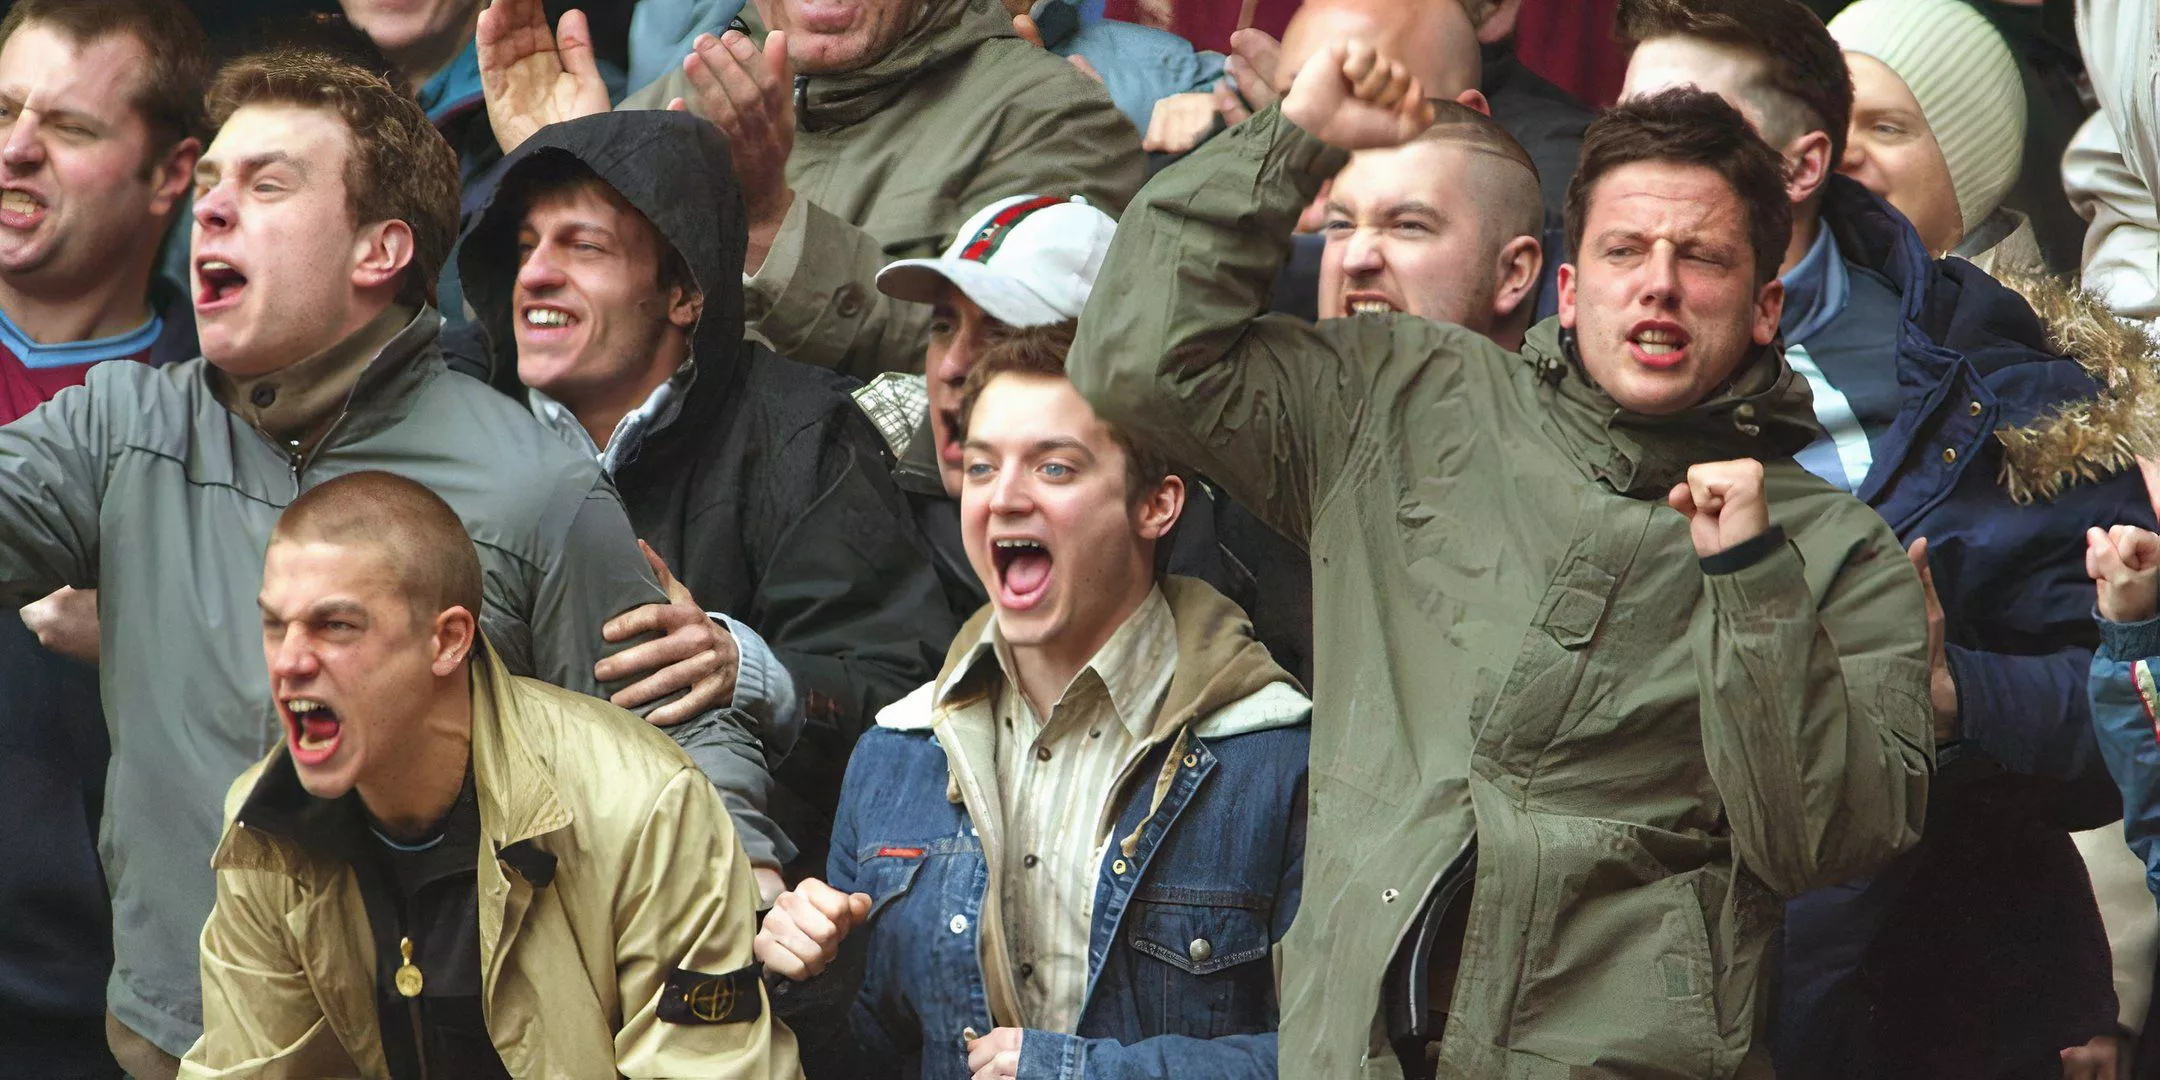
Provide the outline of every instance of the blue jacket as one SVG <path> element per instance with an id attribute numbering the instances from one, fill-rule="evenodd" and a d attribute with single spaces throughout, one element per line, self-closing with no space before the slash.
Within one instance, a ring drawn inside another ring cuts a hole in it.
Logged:
<path id="1" fill-rule="evenodd" d="M 1018 1075 L 1029 1080 L 1137 1078 L 1274 1078 L 1278 1003 L 1271 954 L 1296 914 L 1302 874 L 1309 704 L 1250 634 L 1241 611 L 1199 582 L 1171 578 L 1163 586 L 1177 622 L 1179 662 L 1144 759 L 1125 785 L 1095 891 L 1088 986 L 1076 1034 L 1026 1031 Z M 985 783 L 995 790 L 989 682 L 1003 677 L 983 632 L 988 609 L 962 631 L 940 680 L 889 708 L 857 745 L 845 782 L 830 855 L 830 884 L 874 898 L 869 922 L 850 936 L 839 960 L 817 979 L 773 985 L 774 1012 L 796 1029 L 811 1079 L 882 1077 L 967 1080 L 965 1032 L 984 1034 L 1013 1019 L 985 973 L 984 907 L 998 853 L 987 850 L 970 811 Z"/>
<path id="2" fill-rule="evenodd" d="M 2072 487 L 2053 500 L 2020 507 L 2004 487 L 2004 447 L 1994 433 L 2027 424 L 2098 389 L 2081 365 L 2054 352 L 2048 329 L 2019 295 L 1962 259 L 1932 259 L 1903 216 L 1847 178 L 1836 177 L 1823 214 L 1845 259 L 1879 272 L 1899 291 L 1903 308 L 1896 363 L 1904 404 L 1889 431 L 1873 441 L 1874 464 L 1857 491 L 1908 544 L 1924 536 L 1946 624 L 1946 658 L 1959 692 L 1956 737 L 1940 746 L 1926 835 L 1919 849 L 1872 879 L 1798 898 L 1788 906 L 1787 966 L 1777 1024 L 1780 1076 L 1855 1076 L 1899 1069 L 1892 1055 L 1913 1054 L 1925 1075 L 1970 1075 L 2083 1042 L 2113 1028 L 2114 1000 L 2106 941 L 2082 866 L 2066 834 L 2114 821 L 2120 805 L 2095 741 L 2084 684 L 2096 639 L 2090 616 L 2095 596 L 2083 566 L 2087 526 L 2153 522 L 2140 480 L 2133 473 Z"/>
<path id="3" fill-rule="evenodd" d="M 2160 897 L 2160 739 L 2155 718 L 2160 699 L 2152 664 L 2160 655 L 2160 616 L 2137 623 L 2121 624 L 2099 620 L 2102 643 L 2090 667 L 2089 690 L 2100 748 L 2122 793 L 2125 833 L 2131 847 L 2146 864 L 2148 887 Z"/>

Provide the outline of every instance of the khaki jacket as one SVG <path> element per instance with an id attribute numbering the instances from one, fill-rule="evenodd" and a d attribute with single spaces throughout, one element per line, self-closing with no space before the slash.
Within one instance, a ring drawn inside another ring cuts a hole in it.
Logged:
<path id="1" fill-rule="evenodd" d="M 1121 223 L 1072 351 L 1070 375 L 1103 416 L 1196 468 L 1313 553 L 1316 675 L 1304 905 L 1284 945 L 1281 1076 L 1396 1078 L 1401 1068 L 1382 1037 L 1382 977 L 1427 896 L 1474 882 L 1439 1073 L 1448 1078 L 1719 1077 L 1767 1075 L 1768 976 L 1785 897 L 1863 874 L 1918 842 L 1932 760 L 1923 598 L 1916 574 L 1881 518 L 1788 460 L 1816 435 L 1806 384 L 1767 348 L 1700 406 L 1665 418 L 1626 414 L 1584 376 L 1553 321 L 1534 328 L 1520 356 L 1462 328 L 1397 315 L 1306 322 L 1262 314 L 1295 217 L 1343 157 L 1268 110 L 1211 142 L 1148 185 Z M 1697 559 L 1687 521 L 1664 503 L 1691 463 L 1761 458 L 1775 536 L 1727 562 Z"/>
<path id="2" fill-rule="evenodd" d="M 721 1024 L 674 1024 L 656 1015 L 673 969 L 719 975 L 751 966 L 757 894 L 748 863 L 717 793 L 665 734 L 605 702 L 509 675 L 490 649 L 474 665 L 472 764 L 485 847 L 478 861 L 482 997 L 487 1027 L 511 1076 L 799 1078 L 794 1036 L 764 1006 L 752 1020 Z M 349 866 L 310 854 L 293 841 L 248 825 L 252 795 L 292 770 L 283 747 L 236 780 L 227 799 L 228 829 L 214 859 L 218 901 L 200 939 L 205 1031 L 182 1064 L 182 1078 L 387 1077 L 374 994 L 374 946 L 358 886 Z"/>
<path id="3" fill-rule="evenodd" d="M 861 70 L 796 79 L 796 135 L 786 174 L 796 200 L 766 262 L 747 284 L 749 329 L 790 360 L 831 368 L 868 380 L 882 371 L 921 371 L 932 308 L 886 298 L 875 286 L 876 273 L 893 260 L 938 256 L 970 216 L 1001 198 L 1024 194 L 1081 195 L 1115 217 L 1146 178 L 1146 159 L 1133 126 L 1099 85 L 1062 58 L 1018 39 L 1001 0 L 920 0 L 918 22 L 891 52 Z M 674 97 L 698 101 L 680 67 L 624 102 L 623 108 L 661 108 Z"/>

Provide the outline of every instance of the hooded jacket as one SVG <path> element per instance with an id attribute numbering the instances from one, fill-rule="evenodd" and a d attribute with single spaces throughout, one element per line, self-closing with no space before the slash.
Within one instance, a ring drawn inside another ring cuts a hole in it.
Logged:
<path id="1" fill-rule="evenodd" d="M 1019 1074 L 1041 1078 L 1262 1080 L 1276 1076 L 1277 991 L 1270 957 L 1297 912 L 1302 876 L 1309 703 L 1255 639 L 1242 611 L 1201 582 L 1168 576 L 1160 584 L 1176 627 L 1176 669 L 1139 760 L 1112 795 L 1112 840 L 1105 845 L 1093 901 L 1087 987 L 1076 1033 L 1026 1030 Z M 773 1006 L 800 1034 L 812 1078 L 967 1080 L 963 1032 L 1026 1024 L 1012 988 L 1003 920 L 994 901 L 1006 851 L 995 759 L 994 687 L 1004 677 L 986 630 L 994 613 L 986 606 L 962 631 L 937 679 L 883 712 L 851 761 L 828 873 L 832 886 L 872 896 L 872 915 L 849 938 L 836 966 L 807 983 L 776 982 Z"/>
<path id="2" fill-rule="evenodd" d="M 1586 378 L 1554 321 L 1534 327 L 1520 356 L 1462 328 L 1402 317 L 1355 317 L 1315 325 L 1261 313 L 1296 216 L 1344 158 L 1269 109 L 1157 176 L 1123 220 L 1102 272 L 1121 289 L 1098 292 L 1083 316 L 1068 370 L 1100 414 L 1202 471 L 1313 553 L 1317 684 L 1304 913 L 1284 943 L 1282 1074 L 1301 1077 L 1400 1077 L 1401 1066 L 1375 1031 L 1397 1029 L 1382 1005 L 1386 971 L 1428 901 L 1465 920 L 1437 1071 L 1447 1077 L 1762 1076 L 1769 1067 L 1761 1031 L 1783 898 L 1872 869 L 1918 841 L 1930 771 L 1923 593 L 1883 521 L 1788 460 L 1816 435 L 1806 387 L 1775 348 L 1759 350 L 1700 405 L 1663 418 L 1626 413 Z M 1761 459 L 1772 531 L 1704 560 L 1664 496 L 1697 462 Z"/>
<path id="3" fill-rule="evenodd" d="M 799 1078 L 794 1038 L 763 1006 L 737 1022 L 696 1023 L 672 1014 L 664 998 L 683 987 L 682 972 L 720 976 L 751 966 L 757 892 L 747 861 L 717 796 L 679 749 L 639 719 L 604 702 L 512 676 L 484 643 L 473 652 L 471 766 L 482 837 L 476 852 L 482 1007 L 488 1031 L 510 1076 L 706 1077 L 748 1080 Z M 387 1080 L 374 987 L 375 943 L 353 868 L 320 833 L 323 807 L 302 789 L 285 746 L 234 780 L 226 799 L 227 827 L 215 857 L 217 905 L 200 934 L 206 1029 L 180 1071 L 193 1080 L 351 1076 Z"/>
<path id="4" fill-rule="evenodd" d="M 1902 406 L 1888 430 L 1872 441 L 1875 462 L 1855 493 L 1881 514 L 1904 545 L 1925 537 L 1958 703 L 1955 737 L 1938 746 L 1940 777 L 1931 797 L 1925 843 L 1881 876 L 1795 901 L 1787 925 L 1788 977 L 1779 1010 L 1780 1074 L 1845 1078 L 1930 1072 L 1972 1076 L 2013 1062 L 2052 1060 L 2053 1052 L 2113 1031 L 2116 1014 L 2108 947 L 2085 867 L 2068 834 L 2116 820 L 2123 806 L 2097 746 L 2086 686 L 2095 644 L 2094 588 L 2085 571 L 2085 528 L 2123 523 L 2154 527 L 2142 483 L 2107 433 L 2068 437 L 2092 448 L 2081 453 L 2042 454 L 2017 433 L 2083 408 L 2101 388 L 2087 370 L 2150 364 L 2142 355 L 2066 357 L 2061 326 L 2042 322 L 2026 299 L 1961 258 L 1932 259 L 1904 218 L 1850 179 L 1833 178 L 1822 215 L 1843 258 L 1881 275 L 1899 294 L 1896 373 Z"/>
<path id="5" fill-rule="evenodd" d="M 922 0 L 916 21 L 892 50 L 858 71 L 796 78 L 796 136 L 786 173 L 796 199 L 767 259 L 749 283 L 749 327 L 789 359 L 844 371 L 865 380 L 883 371 L 921 371 L 932 308 L 887 298 L 874 286 L 878 270 L 898 259 L 936 257 L 971 215 L 1000 198 L 1029 193 L 1081 195 L 1115 216 L 1146 177 L 1138 133 L 1098 84 L 1055 55 L 1018 39 L 1000 0 Z M 697 108 L 698 98 L 678 65 L 662 80 L 626 99 L 623 108 L 659 109 L 678 96 Z"/>
<path id="6" fill-rule="evenodd" d="M 772 809 L 783 833 L 748 838 L 754 861 L 787 863 L 799 847 L 819 851 L 853 742 L 880 709 L 932 674 L 954 628 L 928 555 L 885 466 L 880 438 L 854 405 L 846 377 L 780 359 L 743 341 L 740 265 L 747 240 L 742 204 L 724 139 L 710 123 L 679 113 L 643 111 L 596 115 L 543 129 L 521 146 L 500 190 L 463 242 L 466 294 L 498 348 L 493 379 L 520 400 L 512 326 L 522 174 L 542 159 L 566 156 L 582 163 L 642 213 L 685 260 L 704 297 L 675 416 L 615 436 L 636 448 L 615 462 L 612 476 L 637 534 L 656 549 L 701 604 L 748 624 L 770 647 L 803 704 L 805 730 L 780 770 Z"/>
<path id="7" fill-rule="evenodd" d="M 213 902 L 209 858 L 219 835 L 219 793 L 285 735 L 268 693 L 256 604 L 268 536 L 282 510 L 304 490 L 351 472 L 383 468 L 427 485 L 457 510 L 476 543 L 487 593 L 481 624 L 508 667 L 578 691 L 605 694 L 592 675 L 595 661 L 632 644 L 608 645 L 600 634 L 607 619 L 666 598 L 637 549 L 619 499 L 591 460 L 569 451 L 526 413 L 474 381 L 450 375 L 436 347 L 440 316 L 422 309 L 370 358 L 315 450 L 297 459 L 218 400 L 218 373 L 202 358 L 156 370 L 140 364 L 98 364 L 86 382 L 0 430 L 0 588 L 17 606 L 64 585 L 100 588 L 100 686 L 113 749 L 101 848 L 113 897 L 116 964 L 107 994 L 111 1010 L 130 1028 L 177 1056 L 201 1028 L 195 937 Z M 669 729 L 721 788 L 755 812 L 768 782 L 764 735 L 778 752 L 789 732 L 752 732 L 740 715 L 711 713 Z"/>

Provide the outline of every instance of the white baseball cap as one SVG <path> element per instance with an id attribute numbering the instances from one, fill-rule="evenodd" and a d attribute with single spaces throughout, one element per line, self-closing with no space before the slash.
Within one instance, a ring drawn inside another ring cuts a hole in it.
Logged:
<path id="1" fill-rule="evenodd" d="M 952 245 L 940 258 L 902 260 L 885 267 L 876 278 L 879 291 L 897 300 L 934 304 L 948 282 L 991 316 L 1011 326 L 1022 328 L 1054 324 L 1077 318 L 1084 307 L 1115 229 L 1114 219 L 1082 198 L 1025 195 L 1001 200 L 983 209 L 967 222 Z"/>

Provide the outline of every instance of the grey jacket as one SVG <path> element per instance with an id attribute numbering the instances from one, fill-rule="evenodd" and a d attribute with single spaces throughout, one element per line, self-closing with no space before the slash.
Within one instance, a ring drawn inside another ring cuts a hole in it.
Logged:
<path id="1" fill-rule="evenodd" d="M 201 1026 L 197 942 L 215 895 L 210 860 L 220 836 L 222 793 L 283 736 L 269 696 L 256 604 L 268 536 L 280 512 L 301 491 L 348 472 L 385 468 L 427 484 L 458 510 L 479 549 L 487 592 L 481 625 L 511 671 L 598 695 L 592 665 L 610 650 L 600 635 L 604 621 L 633 607 L 666 599 L 640 555 L 621 504 L 591 458 L 576 453 L 490 386 L 448 372 L 436 347 L 440 316 L 425 309 L 368 362 L 338 420 L 311 455 L 299 461 L 217 401 L 204 359 L 158 369 L 132 364 L 98 365 L 86 381 L 0 431 L 0 588 L 17 605 L 64 585 L 101 588 L 101 690 L 113 746 L 101 848 L 114 897 L 116 961 L 109 988 L 109 1007 L 128 1026 L 177 1056 L 193 1044 Z M 761 730 L 742 713 L 704 714 L 670 731 L 722 791 L 749 846 L 772 828 L 763 816 L 769 762 L 784 754 L 793 732 Z"/>

